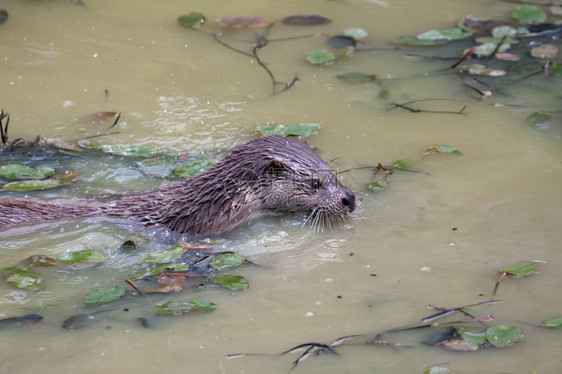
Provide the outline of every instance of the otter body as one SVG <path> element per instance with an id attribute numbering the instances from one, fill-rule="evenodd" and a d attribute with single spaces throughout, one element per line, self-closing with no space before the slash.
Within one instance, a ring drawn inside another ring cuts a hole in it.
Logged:
<path id="1" fill-rule="evenodd" d="M 293 212 L 303 212 L 309 214 L 308 221 L 315 225 L 331 225 L 344 220 L 355 207 L 355 196 L 350 190 L 340 185 L 332 169 L 312 149 L 310 145 L 278 136 L 269 136 L 256 139 L 243 144 L 204 173 L 152 191 L 135 193 L 122 197 L 111 203 L 82 205 L 60 204 L 24 199 L 0 199 L 0 226 L 22 222 L 52 220 L 103 215 L 133 219 L 149 227 L 160 226 L 188 236 L 206 236 L 222 234 L 240 225 L 263 215 L 275 215 Z"/>

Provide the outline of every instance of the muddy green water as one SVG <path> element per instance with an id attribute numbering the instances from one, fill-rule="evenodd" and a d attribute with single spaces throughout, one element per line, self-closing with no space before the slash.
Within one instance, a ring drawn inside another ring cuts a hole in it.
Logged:
<path id="1" fill-rule="evenodd" d="M 100 322 L 78 331 L 62 330 L 62 320 L 85 310 L 84 297 L 92 288 L 105 288 L 121 281 L 142 254 L 115 256 L 116 248 L 139 229 L 115 220 L 93 219 L 10 227 L 0 230 L 0 267 L 13 266 L 26 257 L 40 253 L 55 257 L 72 250 L 97 249 L 111 258 L 104 267 L 91 269 L 62 268 L 44 272 L 47 291 L 34 293 L 18 290 L 0 281 L 0 318 L 39 312 L 46 317 L 40 324 L 22 330 L 0 331 L 0 373 L 96 373 L 113 372 L 288 373 L 297 355 L 274 355 L 296 345 L 313 341 L 326 343 L 348 334 L 373 334 L 394 327 L 413 324 L 430 313 L 426 305 L 457 306 L 489 300 L 500 268 L 521 260 L 544 260 L 535 276 L 502 282 L 497 295 L 504 302 L 470 309 L 473 315 L 493 314 L 494 324 L 517 325 L 525 338 L 513 347 L 464 353 L 419 344 L 420 334 L 384 334 L 385 339 L 414 347 L 398 349 L 380 346 L 351 346 L 338 348 L 339 356 L 315 356 L 301 362 L 293 372 L 321 373 L 421 373 L 429 365 L 442 364 L 457 373 L 559 373 L 562 367 L 561 331 L 547 331 L 537 326 L 544 319 L 562 314 L 561 237 L 562 132 L 559 114 L 554 116 L 550 129 L 540 130 L 526 124 L 525 117 L 537 110 L 560 110 L 560 83 L 544 78 L 509 86 L 483 102 L 462 86 L 458 75 L 440 72 L 452 61 L 429 61 L 404 57 L 404 51 L 375 50 L 358 52 L 350 60 L 327 67 L 310 66 L 303 57 L 311 49 L 326 48 L 324 37 L 272 42 L 259 55 L 280 82 L 289 82 L 297 74 L 301 81 L 287 92 L 271 97 L 271 80 L 255 60 L 218 45 L 209 34 L 183 29 L 175 22 L 178 16 L 197 9 L 212 19 L 228 16 L 263 16 L 274 20 L 298 13 L 318 13 L 333 19 L 332 24 L 308 28 L 274 25 L 269 37 L 282 38 L 313 33 L 338 34 L 346 27 L 361 27 L 369 32 L 366 44 L 387 49 L 398 35 L 415 35 L 432 28 L 448 28 L 470 13 L 504 20 L 515 5 L 497 1 L 366 1 L 178 1 L 84 0 L 86 7 L 64 1 L 3 1 L 0 6 L 8 11 L 11 18 L 0 26 L 0 106 L 11 115 L 10 136 L 32 138 L 39 133 L 69 141 L 106 131 L 106 125 L 82 124 L 81 117 L 99 111 L 122 111 L 118 134 L 98 139 L 107 144 L 146 145 L 164 152 L 218 155 L 255 136 L 255 126 L 268 122 L 321 122 L 323 129 L 308 139 L 338 171 L 408 158 L 417 161 L 415 168 L 427 173 L 395 172 L 386 191 L 374 194 L 365 188 L 372 176 L 364 169 L 340 175 L 361 201 L 349 221 L 340 228 L 315 234 L 298 218 L 266 219 L 237 231 L 221 249 L 236 250 L 266 267 L 246 267 L 239 270 L 252 284 L 244 293 L 214 288 L 187 290 L 181 294 L 147 299 L 128 297 Z M 158 183 L 130 167 L 119 169 L 100 160 L 101 166 L 70 187 L 27 196 L 71 199 L 86 195 L 152 187 Z M 154 328 L 145 328 L 137 321 L 156 302 L 206 296 L 219 306 L 212 314 L 194 314 L 164 319 Z M 456 111 L 467 105 L 463 115 L 419 113 L 387 109 L 388 103 L 437 98 L 451 101 L 427 102 L 427 109 Z M 379 84 L 352 84 L 337 80 L 336 75 L 348 72 L 374 73 L 386 80 Z M 250 50 L 254 31 L 224 31 L 224 39 L 239 49 Z M 448 144 L 461 150 L 465 156 L 437 155 L 420 160 L 425 148 L 434 144 Z M 274 354 L 226 359 L 227 353 L 254 352 Z M 173 239 L 155 236 L 152 248 L 163 248 Z M 420 52 L 445 54 L 451 50 L 429 50 Z M 211 24 L 204 27 L 211 33 L 220 30 Z"/>

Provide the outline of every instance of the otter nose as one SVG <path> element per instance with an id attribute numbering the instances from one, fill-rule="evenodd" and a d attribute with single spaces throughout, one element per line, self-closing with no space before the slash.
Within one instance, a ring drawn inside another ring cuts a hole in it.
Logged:
<path id="1" fill-rule="evenodd" d="M 345 188 L 344 189 L 344 196 L 341 201 L 342 201 L 342 204 L 348 208 L 349 212 L 353 212 L 355 210 L 356 204 L 355 197 L 354 193 L 349 190 Z"/>

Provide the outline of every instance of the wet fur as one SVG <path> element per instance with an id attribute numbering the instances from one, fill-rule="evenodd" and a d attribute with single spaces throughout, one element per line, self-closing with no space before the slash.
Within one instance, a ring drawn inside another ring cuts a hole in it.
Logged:
<path id="1" fill-rule="evenodd" d="M 149 227 L 162 226 L 179 233 L 191 236 L 204 236 L 222 234 L 244 223 L 263 215 L 280 214 L 291 212 L 304 212 L 309 214 L 308 221 L 319 227 L 340 222 L 355 208 L 355 197 L 352 192 L 340 185 L 334 173 L 327 163 L 317 156 L 308 144 L 276 136 L 270 136 L 253 140 L 237 148 L 225 158 L 204 173 L 153 191 L 130 194 L 106 205 L 67 205 L 24 199 L 0 199 L 0 226 L 21 222 L 51 220 L 101 215 L 130 218 Z"/>

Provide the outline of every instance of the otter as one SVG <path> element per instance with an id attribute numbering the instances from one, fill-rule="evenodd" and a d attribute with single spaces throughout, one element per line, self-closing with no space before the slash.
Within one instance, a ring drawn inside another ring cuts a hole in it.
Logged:
<path id="1" fill-rule="evenodd" d="M 128 218 L 141 223 L 147 227 L 164 227 L 178 233 L 191 237 L 216 236 L 228 232 L 242 224 L 262 216 L 301 212 L 308 214 L 307 221 L 318 228 L 340 223 L 356 208 L 355 194 L 340 184 L 330 166 L 315 153 L 309 144 L 278 136 L 267 136 L 252 140 L 240 146 L 205 172 L 151 191 L 130 193 L 116 198 L 114 202 L 82 205 L 62 204 L 25 199 L 0 199 L 0 226 L 23 222 L 34 221 L 54 220 L 102 215 L 106 216 Z"/>

